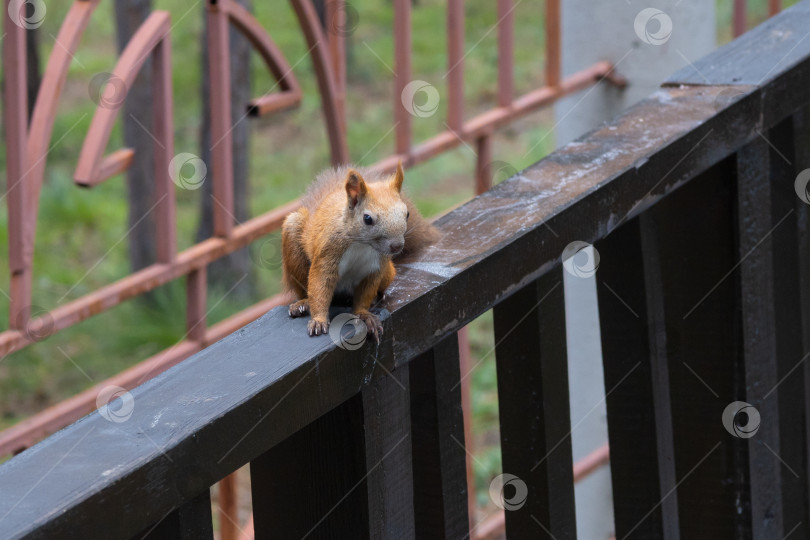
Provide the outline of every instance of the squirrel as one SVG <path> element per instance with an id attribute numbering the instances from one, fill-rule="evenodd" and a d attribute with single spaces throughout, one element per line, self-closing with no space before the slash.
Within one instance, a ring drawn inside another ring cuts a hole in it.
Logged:
<path id="1" fill-rule="evenodd" d="M 326 334 L 329 328 L 329 308 L 335 295 L 352 295 L 352 313 L 365 323 L 367 329 L 378 343 L 383 330 L 378 316 L 369 310 L 378 295 L 384 298 L 384 292 L 396 275 L 393 261 L 415 253 L 437 240 L 438 232 L 418 211 L 411 201 L 401 194 L 404 177 L 402 165 L 400 161 L 394 175 L 381 175 L 367 170 L 345 166 L 326 170 L 319 174 L 302 199 L 302 207 L 285 218 L 282 227 L 282 255 L 284 284 L 299 299 L 289 306 L 289 315 L 294 318 L 311 314 L 307 332 L 311 336 Z"/>

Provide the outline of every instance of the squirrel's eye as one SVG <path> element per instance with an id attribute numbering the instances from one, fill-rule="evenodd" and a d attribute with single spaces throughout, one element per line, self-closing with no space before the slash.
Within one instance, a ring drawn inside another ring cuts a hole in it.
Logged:
<path id="1" fill-rule="evenodd" d="M 366 214 L 364 214 L 363 219 L 365 224 L 370 226 L 374 224 L 374 221 L 370 215 Z"/>
<path id="2" fill-rule="evenodd" d="M 409 210 L 406 215 L 406 219 L 408 219 L 410 215 L 410 214 Z"/>

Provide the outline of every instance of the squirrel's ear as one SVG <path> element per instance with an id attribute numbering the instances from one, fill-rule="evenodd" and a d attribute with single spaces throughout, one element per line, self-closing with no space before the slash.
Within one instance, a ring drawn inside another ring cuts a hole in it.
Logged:
<path id="1" fill-rule="evenodd" d="M 367 187 L 362 175 L 353 169 L 349 169 L 346 176 L 345 187 L 349 203 L 352 208 L 356 207 L 365 196 L 367 192 Z"/>
<path id="2" fill-rule="evenodd" d="M 404 178 L 404 173 L 401 160 L 399 160 L 396 171 L 393 181 L 393 186 L 400 192 L 403 184 Z"/>

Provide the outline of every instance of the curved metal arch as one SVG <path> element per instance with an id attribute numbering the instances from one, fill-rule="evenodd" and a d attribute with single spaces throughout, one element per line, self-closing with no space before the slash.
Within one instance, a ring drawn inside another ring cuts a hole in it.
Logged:
<path id="1" fill-rule="evenodd" d="M 111 75 L 125 89 L 132 85 L 148 57 L 152 56 L 154 102 L 154 121 L 152 137 L 155 142 L 155 202 L 153 208 L 156 218 L 157 248 L 157 259 L 159 263 L 170 263 L 174 258 L 176 250 L 175 209 L 174 185 L 169 172 L 170 162 L 173 157 L 173 116 L 171 70 L 170 16 L 167 11 L 154 11 L 138 29 L 123 51 Z M 124 100 L 120 99 L 115 104 L 107 105 L 102 103 L 97 107 L 82 147 L 74 176 L 75 181 L 79 186 L 90 187 L 100 183 L 128 169 L 134 153 L 130 148 L 119 149 L 106 156 L 103 155 L 109 140 L 112 129 Z"/>
<path id="2" fill-rule="evenodd" d="M 328 44 L 323 32 L 316 12 L 310 0 L 290 0 L 310 49 L 310 54 L 312 58 L 319 87 L 330 146 L 332 163 L 336 165 L 347 163 L 349 158 L 345 124 L 342 119 L 338 85 L 334 69 L 329 60 Z"/>

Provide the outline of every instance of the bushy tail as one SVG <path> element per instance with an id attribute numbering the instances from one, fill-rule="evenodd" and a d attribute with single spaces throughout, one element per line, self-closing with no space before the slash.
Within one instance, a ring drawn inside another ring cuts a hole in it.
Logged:
<path id="1" fill-rule="evenodd" d="M 425 218 L 421 214 L 413 203 L 408 198 L 402 197 L 407 206 L 410 214 L 408 220 L 408 227 L 405 234 L 405 244 L 402 252 L 394 258 L 395 262 L 402 262 L 406 259 L 412 259 L 424 248 L 437 242 L 440 236 L 439 231 Z"/>

